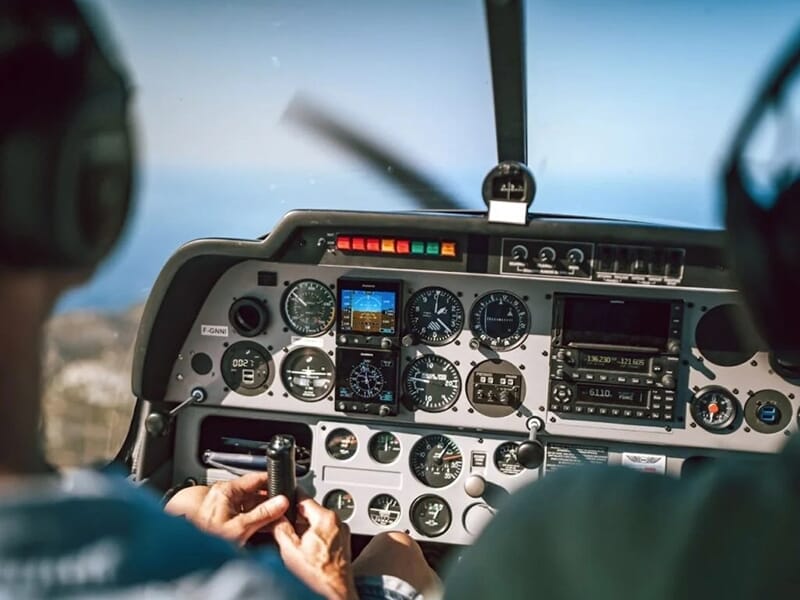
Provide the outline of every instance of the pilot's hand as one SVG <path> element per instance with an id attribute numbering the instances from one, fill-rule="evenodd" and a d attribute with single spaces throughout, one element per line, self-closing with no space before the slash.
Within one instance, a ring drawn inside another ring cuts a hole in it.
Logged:
<path id="1" fill-rule="evenodd" d="M 306 495 L 298 487 L 298 501 L 297 505 L 298 521 L 296 526 L 290 523 L 286 518 L 282 518 L 272 526 L 273 536 L 280 550 L 281 556 L 287 568 L 313 590 L 330 600 L 350 600 L 358 598 L 355 589 L 351 557 L 350 532 L 346 524 L 342 523 L 334 512 L 323 507 Z"/>
<path id="2" fill-rule="evenodd" d="M 257 531 L 275 522 L 283 516 L 289 505 L 288 499 L 284 496 L 267 499 L 265 493 L 268 477 L 266 473 L 251 473 L 230 481 L 216 483 L 210 487 L 196 486 L 183 490 L 174 496 L 164 509 L 173 514 L 182 514 L 199 528 L 243 546 Z"/>

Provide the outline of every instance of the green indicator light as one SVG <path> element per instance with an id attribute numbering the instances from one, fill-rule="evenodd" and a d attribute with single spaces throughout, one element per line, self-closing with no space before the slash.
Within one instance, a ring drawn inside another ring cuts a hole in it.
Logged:
<path id="1" fill-rule="evenodd" d="M 426 249 L 426 254 L 431 255 L 439 255 L 439 243 L 437 242 L 427 242 Z"/>
<path id="2" fill-rule="evenodd" d="M 411 246 L 411 254 L 425 254 L 425 246 L 424 242 L 420 241 L 412 241 Z"/>

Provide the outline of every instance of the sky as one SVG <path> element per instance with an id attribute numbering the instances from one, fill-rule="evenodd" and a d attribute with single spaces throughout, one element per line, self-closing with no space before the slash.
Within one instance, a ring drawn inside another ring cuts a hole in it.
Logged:
<path id="1" fill-rule="evenodd" d="M 483 9 L 481 0 L 169 0 L 89 0 L 103 13 L 132 76 L 141 164 L 137 215 L 125 241 L 96 284 L 72 296 L 67 306 L 103 305 L 145 295 L 161 265 L 180 243 L 199 236 L 253 236 L 263 234 L 290 208 L 406 209 L 415 205 L 352 158 L 280 120 L 289 101 L 299 92 L 385 144 L 474 208 L 481 208 L 480 182 L 496 161 L 492 96 Z M 721 225 L 716 174 L 729 138 L 754 89 L 783 44 L 800 24 L 800 4 L 795 0 L 530 0 L 526 5 L 529 163 L 540 186 L 533 210 L 685 223 L 709 227 Z"/>

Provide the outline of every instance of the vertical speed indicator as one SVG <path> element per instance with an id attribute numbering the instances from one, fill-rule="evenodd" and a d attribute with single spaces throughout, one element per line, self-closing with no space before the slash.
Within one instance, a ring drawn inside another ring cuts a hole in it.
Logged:
<path id="1" fill-rule="evenodd" d="M 523 300 L 509 292 L 497 291 L 485 294 L 476 300 L 470 312 L 470 325 L 473 336 L 479 343 L 496 351 L 504 351 L 513 349 L 523 341 L 528 332 L 530 323 L 530 314 Z"/>

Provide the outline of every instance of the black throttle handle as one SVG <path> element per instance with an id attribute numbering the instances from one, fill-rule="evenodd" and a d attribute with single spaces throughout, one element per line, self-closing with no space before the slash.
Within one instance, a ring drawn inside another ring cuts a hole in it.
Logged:
<path id="1" fill-rule="evenodd" d="M 285 495 L 289 500 L 290 504 L 286 514 L 287 519 L 294 525 L 296 514 L 296 482 L 295 459 L 295 446 L 293 437 L 286 435 L 274 435 L 266 447 L 268 479 L 268 493 L 270 498 L 280 495 Z"/>

